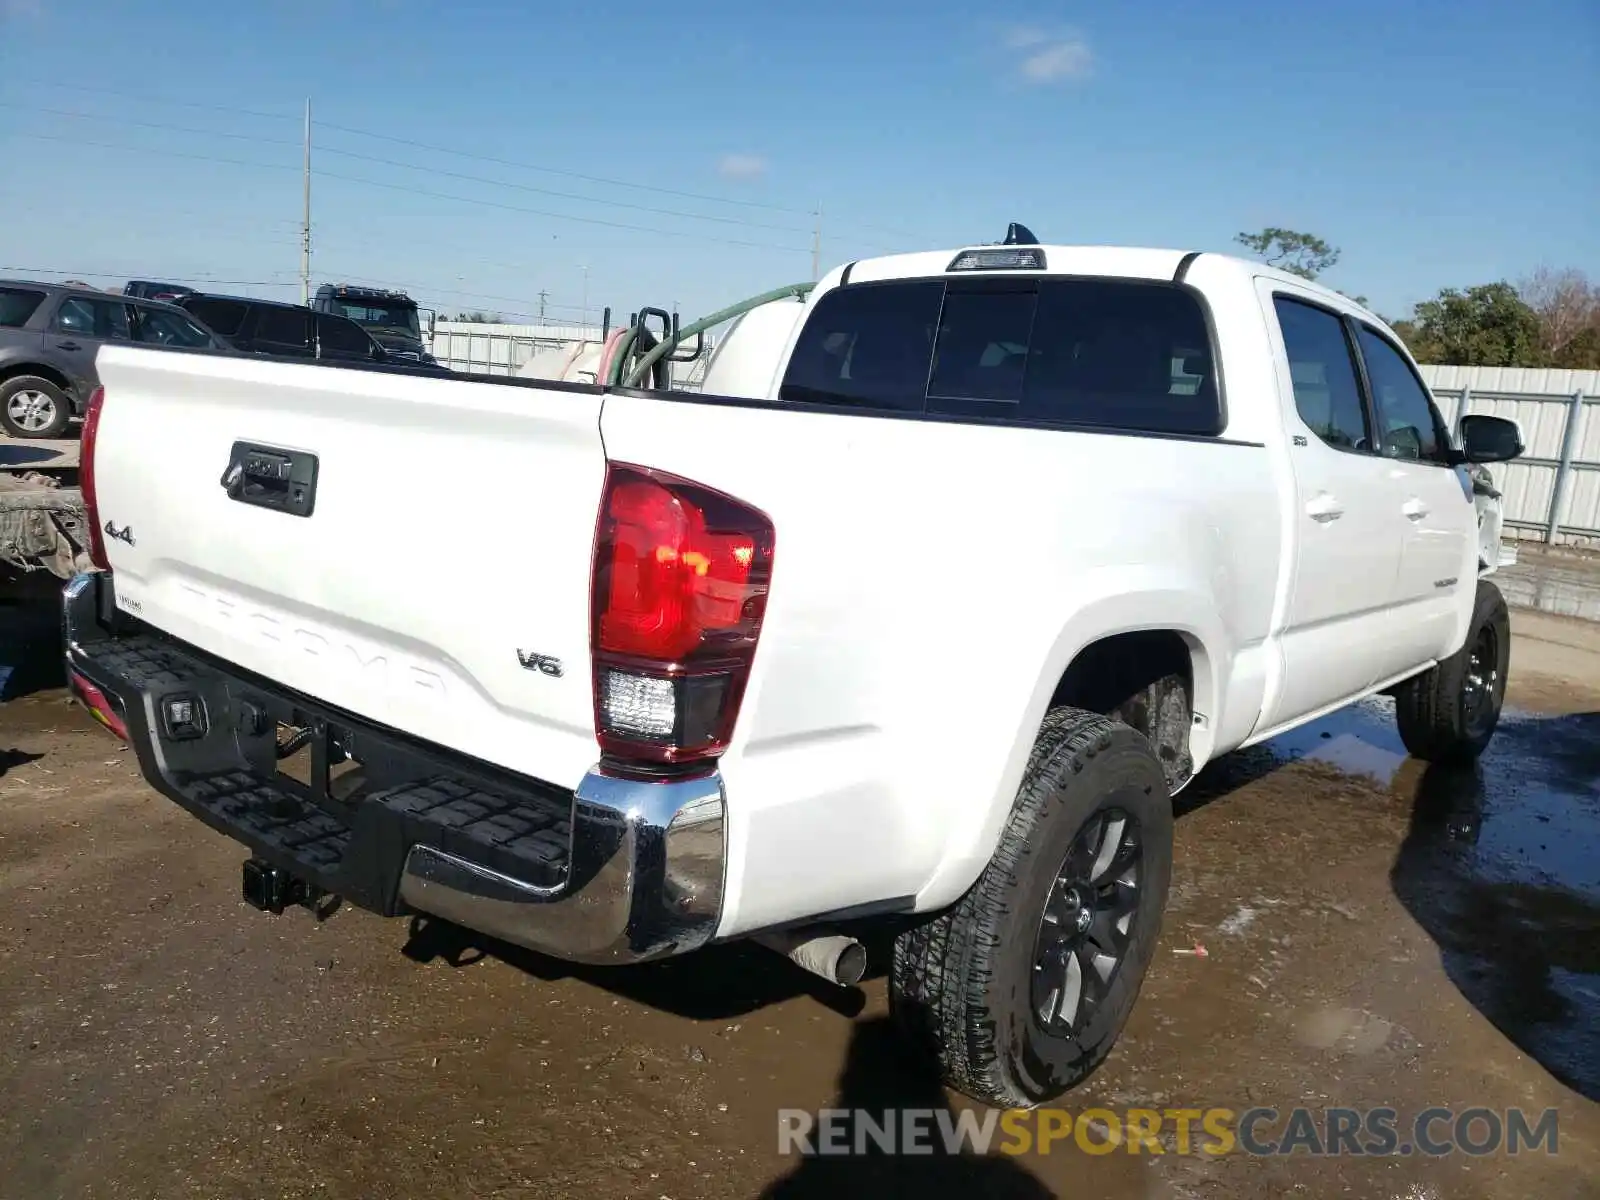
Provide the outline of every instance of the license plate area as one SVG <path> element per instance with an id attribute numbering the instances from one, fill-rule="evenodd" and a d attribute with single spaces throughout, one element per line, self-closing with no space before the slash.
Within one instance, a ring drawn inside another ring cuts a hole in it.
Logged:
<path id="1" fill-rule="evenodd" d="M 297 708 L 291 708 L 276 721 L 274 744 L 276 781 L 330 811 L 345 809 L 355 801 L 366 780 L 355 732 L 335 722 Z"/>

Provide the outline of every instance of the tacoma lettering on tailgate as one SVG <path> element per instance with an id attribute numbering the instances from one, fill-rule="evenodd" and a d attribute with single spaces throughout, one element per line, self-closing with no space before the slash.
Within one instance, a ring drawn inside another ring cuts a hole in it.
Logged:
<path id="1" fill-rule="evenodd" d="M 292 622 L 185 582 L 182 589 L 217 615 L 225 629 L 251 642 L 295 649 L 313 658 L 357 669 L 366 685 L 386 692 L 423 693 L 442 699 L 448 691 L 442 675 L 422 664 L 397 657 L 384 648 L 351 640 L 348 636 L 312 627 L 302 619 Z"/>

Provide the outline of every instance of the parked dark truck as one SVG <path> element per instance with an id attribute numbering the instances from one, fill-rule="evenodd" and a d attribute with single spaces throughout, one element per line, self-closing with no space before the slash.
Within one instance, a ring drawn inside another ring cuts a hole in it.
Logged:
<path id="1" fill-rule="evenodd" d="M 313 310 L 349 318 L 365 328 L 392 358 L 418 361 L 431 364 L 435 361 L 423 342 L 418 305 L 405 292 L 376 289 L 340 284 L 324 284 L 317 289 L 312 305 Z"/>

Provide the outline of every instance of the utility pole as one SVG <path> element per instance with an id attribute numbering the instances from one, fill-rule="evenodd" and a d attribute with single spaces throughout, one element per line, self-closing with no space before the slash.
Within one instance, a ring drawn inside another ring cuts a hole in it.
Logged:
<path id="1" fill-rule="evenodd" d="M 546 304 L 548 294 L 547 290 L 542 289 L 538 294 L 539 302 L 538 322 L 540 326 L 544 326 L 546 322 L 545 318 Z"/>
<path id="2" fill-rule="evenodd" d="M 311 231 L 311 104 L 308 97 L 305 107 L 303 184 L 303 214 L 301 260 L 302 304 L 309 306 L 311 297 L 310 281 Z"/>
<path id="3" fill-rule="evenodd" d="M 815 220 L 812 245 L 812 281 L 819 279 L 820 263 L 822 216 L 822 205 L 819 200 L 815 213 Z"/>

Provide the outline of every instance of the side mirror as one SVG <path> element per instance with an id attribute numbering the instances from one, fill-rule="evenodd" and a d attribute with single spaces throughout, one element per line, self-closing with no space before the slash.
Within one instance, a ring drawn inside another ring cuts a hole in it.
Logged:
<path id="1" fill-rule="evenodd" d="M 1469 414 L 1460 419 L 1461 458 L 1464 462 L 1473 463 L 1503 462 L 1517 458 L 1525 452 L 1525 446 L 1519 424 L 1515 420 L 1484 414 Z"/>

